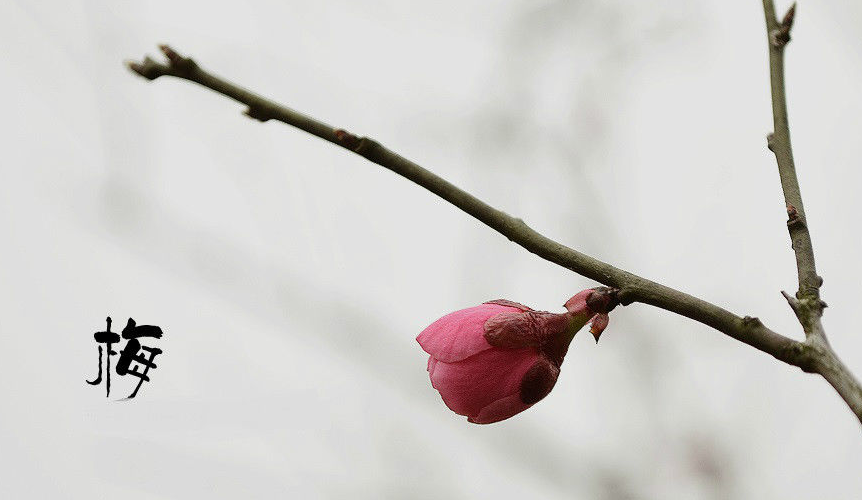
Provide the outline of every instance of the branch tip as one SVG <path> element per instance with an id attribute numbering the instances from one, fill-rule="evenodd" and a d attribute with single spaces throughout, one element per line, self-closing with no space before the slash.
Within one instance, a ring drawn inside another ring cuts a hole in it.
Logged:
<path id="1" fill-rule="evenodd" d="M 161 76 L 166 75 L 185 77 L 189 77 L 192 73 L 198 69 L 197 64 L 190 58 L 183 56 L 166 44 L 158 45 L 160 50 L 164 55 L 167 60 L 167 64 L 156 61 L 147 55 L 141 62 L 133 61 L 125 61 L 125 65 L 132 71 L 141 76 L 149 80 L 153 80 Z"/>
<path id="2" fill-rule="evenodd" d="M 129 69 L 140 76 L 149 80 L 153 80 L 165 74 L 166 67 L 162 64 L 155 61 L 150 56 L 145 56 L 143 61 L 139 62 L 130 60 L 124 62 L 128 69 Z"/>
<path id="3" fill-rule="evenodd" d="M 796 3 L 794 2 L 788 10 L 782 20 L 778 25 L 778 27 L 770 31 L 769 35 L 771 44 L 776 48 L 780 49 L 787 45 L 791 39 L 790 34 L 794 21 L 795 17 Z"/>
<path id="4" fill-rule="evenodd" d="M 170 67 L 180 72 L 186 73 L 192 71 L 197 68 L 197 64 L 191 58 L 183 56 L 167 44 L 160 44 L 158 47 L 167 59 Z"/>
<path id="5" fill-rule="evenodd" d="M 805 330 L 805 326 L 803 322 L 803 317 L 801 309 L 801 304 L 798 298 L 782 290 L 781 293 L 797 317 L 803 325 L 803 329 Z"/>
<path id="6" fill-rule="evenodd" d="M 789 31 L 793 25 L 797 3 L 795 1 L 788 10 L 783 18 L 781 22 L 781 27 L 785 28 Z"/>
<path id="7" fill-rule="evenodd" d="M 158 47 L 159 49 L 172 64 L 182 61 L 183 57 L 177 52 L 167 44 L 159 44 Z"/>
<path id="8" fill-rule="evenodd" d="M 136 61 L 130 60 L 125 60 L 124 63 L 125 66 L 132 71 L 143 77 L 145 76 L 143 72 L 143 67 L 142 63 Z"/>

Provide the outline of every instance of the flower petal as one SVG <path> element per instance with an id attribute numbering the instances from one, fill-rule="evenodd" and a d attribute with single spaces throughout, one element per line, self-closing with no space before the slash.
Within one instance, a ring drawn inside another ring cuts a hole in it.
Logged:
<path id="1" fill-rule="evenodd" d="M 590 332 L 592 333 L 597 343 L 601 334 L 605 330 L 609 323 L 609 318 L 608 314 L 604 313 L 600 313 L 593 317 L 592 319 Z"/>
<path id="2" fill-rule="evenodd" d="M 483 304 L 493 304 L 505 306 L 513 307 L 517 308 L 523 312 L 533 311 L 533 309 L 517 302 L 511 301 L 507 299 L 496 299 L 488 301 Z"/>
<path id="3" fill-rule="evenodd" d="M 524 376 L 540 357 L 536 350 L 530 348 L 509 350 L 488 349 L 459 362 L 449 363 L 439 361 L 434 364 L 430 375 L 432 386 L 438 390 L 447 406 L 456 413 L 476 418 L 482 409 L 494 402 L 509 396 L 520 397 L 521 384 Z"/>
<path id="4" fill-rule="evenodd" d="M 560 372 L 560 368 L 547 359 L 540 357 L 525 374 L 522 380 L 519 393 L 521 401 L 527 404 L 534 404 L 547 396 L 553 388 Z"/>
<path id="5" fill-rule="evenodd" d="M 538 311 L 531 311 L 520 313 L 505 313 L 494 315 L 485 322 L 485 338 L 491 346 L 506 349 L 511 349 L 529 347 L 539 347 L 547 344 L 556 338 L 566 335 L 572 321 L 572 315 L 568 313 L 560 314 Z"/>
<path id="6" fill-rule="evenodd" d="M 518 395 L 512 395 L 497 400 L 486 406 L 475 416 L 468 417 L 468 422 L 479 424 L 488 424 L 507 419 L 533 406 L 523 403 Z"/>
<path id="7" fill-rule="evenodd" d="M 499 399 L 482 408 L 479 413 L 468 418 L 470 422 L 480 424 L 488 424 L 507 419 L 529 408 L 534 404 L 542 399 L 551 391 L 555 384 L 560 370 L 547 359 L 539 358 L 525 374 L 521 382 L 519 393 Z"/>
<path id="8" fill-rule="evenodd" d="M 543 332 L 538 328 L 535 319 L 535 313 L 520 313 L 505 313 L 494 315 L 485 322 L 484 328 L 485 332 L 484 337 L 489 344 L 495 347 L 506 349 L 512 349 L 528 347 L 539 347 L 543 341 Z"/>
<path id="9" fill-rule="evenodd" d="M 593 293 L 593 289 L 586 289 L 571 297 L 563 306 L 572 314 L 580 316 L 586 315 L 588 319 L 590 317 L 595 313 L 592 313 L 587 306 L 587 298 Z"/>
<path id="10" fill-rule="evenodd" d="M 437 361 L 433 356 L 429 356 L 427 367 L 427 371 L 429 372 L 429 376 L 433 375 L 434 366 L 436 365 Z"/>
<path id="11" fill-rule="evenodd" d="M 485 304 L 453 312 L 439 319 L 423 330 L 416 339 L 427 353 L 441 361 L 448 362 L 458 362 L 487 349 L 491 347 L 484 337 L 484 324 L 491 317 L 499 313 L 520 312 L 517 308 L 494 304 Z"/>

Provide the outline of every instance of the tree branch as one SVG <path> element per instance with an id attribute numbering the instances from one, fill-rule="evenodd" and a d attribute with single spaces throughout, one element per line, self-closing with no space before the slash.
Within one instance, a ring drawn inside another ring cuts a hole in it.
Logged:
<path id="1" fill-rule="evenodd" d="M 790 33 L 795 15 L 795 3 L 780 22 L 776 17 L 772 0 L 763 0 L 768 38 L 770 74 L 774 130 L 768 139 L 769 149 L 775 153 L 788 216 L 787 224 L 796 258 L 798 279 L 798 298 L 806 297 L 819 298 L 819 290 L 822 280 L 816 272 L 813 250 L 793 157 L 790 139 L 784 80 L 784 50 L 790 40 Z"/>
<path id="2" fill-rule="evenodd" d="M 520 219 L 511 216 L 489 205 L 415 163 L 401 156 L 368 137 L 359 137 L 344 130 L 338 129 L 274 102 L 205 71 L 191 59 L 180 55 L 170 47 L 162 45 L 161 49 L 167 59 L 167 63 L 157 62 L 147 56 L 142 62 L 127 62 L 132 71 L 150 80 L 163 76 L 171 76 L 191 81 L 229 97 L 247 106 L 245 114 L 260 121 L 277 120 L 305 131 L 357 154 L 427 189 L 536 255 L 605 285 L 619 289 L 619 300 L 624 306 L 636 302 L 652 305 L 689 318 L 709 326 L 733 338 L 763 351 L 784 362 L 807 371 L 815 370 L 811 346 L 780 335 L 763 325 L 759 319 L 747 316 L 743 318 L 711 303 L 620 269 L 561 244 L 535 231 Z"/>
<path id="3" fill-rule="evenodd" d="M 782 292 L 803 328 L 806 336 L 805 344 L 812 357 L 810 366 L 803 368 L 820 374 L 830 383 L 862 422 L 862 387 L 833 351 L 827 339 L 821 320 L 826 303 L 820 300 L 819 290 L 823 281 L 816 271 L 812 241 L 809 231 L 794 163 L 790 139 L 784 79 L 784 51 L 791 39 L 790 35 L 795 16 L 796 4 L 792 5 L 780 22 L 776 16 L 773 0 L 763 0 L 768 44 L 774 132 L 768 135 L 768 148 L 775 154 L 788 215 L 787 225 L 797 263 L 798 289 L 794 297 Z"/>

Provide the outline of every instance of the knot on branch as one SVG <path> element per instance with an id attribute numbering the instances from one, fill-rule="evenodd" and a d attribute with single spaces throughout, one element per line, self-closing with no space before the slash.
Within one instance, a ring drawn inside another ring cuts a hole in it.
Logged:
<path id="1" fill-rule="evenodd" d="M 817 370 L 817 363 L 818 355 L 817 350 L 810 345 L 802 342 L 795 342 L 787 347 L 782 354 L 787 362 L 800 368 L 803 372 L 810 373 L 815 373 Z"/>
<path id="2" fill-rule="evenodd" d="M 767 145 L 768 149 L 774 153 L 775 153 L 775 140 L 774 133 L 769 133 L 767 136 Z"/>
<path id="3" fill-rule="evenodd" d="M 359 137 L 343 129 L 337 129 L 334 131 L 335 137 L 337 142 L 344 147 L 353 151 L 357 151 L 361 143 L 362 139 Z"/>
<path id="4" fill-rule="evenodd" d="M 819 292 L 817 288 L 812 289 L 801 289 L 797 292 L 795 297 L 783 291 L 781 293 L 784 297 L 800 322 L 806 335 L 812 334 L 819 322 L 825 308 L 829 306 L 819 298 Z"/>
<path id="5" fill-rule="evenodd" d="M 788 228 L 800 227 L 804 227 L 805 223 L 803 218 L 798 211 L 793 205 L 788 203 L 786 207 L 788 217 L 787 224 Z"/>
<path id="6" fill-rule="evenodd" d="M 742 320 L 743 326 L 747 328 L 759 328 L 763 326 L 763 324 L 759 318 L 749 316 L 745 316 Z"/>
<path id="7" fill-rule="evenodd" d="M 333 131 L 335 138 L 334 142 L 349 150 L 374 162 L 380 162 L 380 154 L 385 154 L 385 148 L 378 142 L 368 137 L 360 137 L 343 129 L 336 129 Z"/>
<path id="8" fill-rule="evenodd" d="M 624 285 L 617 289 L 616 298 L 620 305 L 624 306 L 628 306 L 634 302 L 636 298 L 634 290 L 630 287 Z"/>
<path id="9" fill-rule="evenodd" d="M 271 115 L 263 109 L 259 107 L 254 106 L 250 106 L 242 113 L 250 118 L 257 120 L 261 122 L 265 122 L 271 119 Z"/>

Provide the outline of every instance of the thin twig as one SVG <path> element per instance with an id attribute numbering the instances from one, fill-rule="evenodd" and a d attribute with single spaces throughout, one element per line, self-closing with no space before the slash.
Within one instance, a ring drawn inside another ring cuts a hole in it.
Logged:
<path id="1" fill-rule="evenodd" d="M 806 335 L 805 346 L 811 352 L 812 364 L 805 368 L 820 374 L 829 382 L 862 422 L 862 387 L 837 356 L 828 341 L 821 319 L 826 304 L 820 298 L 819 290 L 824 280 L 816 272 L 812 242 L 805 213 L 795 167 L 790 139 L 784 79 L 784 52 L 791 39 L 791 32 L 797 8 L 795 2 L 780 21 L 776 17 L 773 0 L 763 0 L 768 45 L 774 132 L 768 135 L 768 148 L 775 154 L 788 215 L 787 225 L 796 259 L 799 288 L 794 297 L 782 291 L 785 298 L 801 324 Z"/>
<path id="2" fill-rule="evenodd" d="M 161 47 L 168 63 L 158 62 L 148 57 L 141 62 L 128 62 L 129 69 L 150 80 L 166 75 L 192 81 L 231 98 L 247 106 L 245 114 L 260 121 L 277 120 L 300 129 L 353 152 L 427 189 L 536 255 L 605 285 L 619 289 L 619 300 L 624 305 L 639 302 L 655 306 L 700 322 L 771 355 L 780 360 L 808 371 L 814 371 L 812 352 L 807 345 L 779 334 L 763 325 L 759 319 L 747 316 L 743 318 L 711 303 L 620 269 L 554 241 L 535 231 L 520 219 L 511 216 L 489 205 L 415 163 L 388 149 L 373 139 L 357 136 L 342 129 L 338 129 L 258 95 L 206 71 L 191 59 L 180 55 L 168 46 Z"/>
<path id="3" fill-rule="evenodd" d="M 784 51 L 789 42 L 796 9 L 795 3 L 780 22 L 776 17 L 772 0 L 763 0 L 768 39 L 770 74 L 774 130 L 768 139 L 769 148 L 775 153 L 788 216 L 787 224 L 796 258 L 798 279 L 798 298 L 809 297 L 813 299 L 819 299 L 819 288 L 822 282 L 816 271 L 812 244 L 797 176 L 791 147 L 784 81 Z"/>

